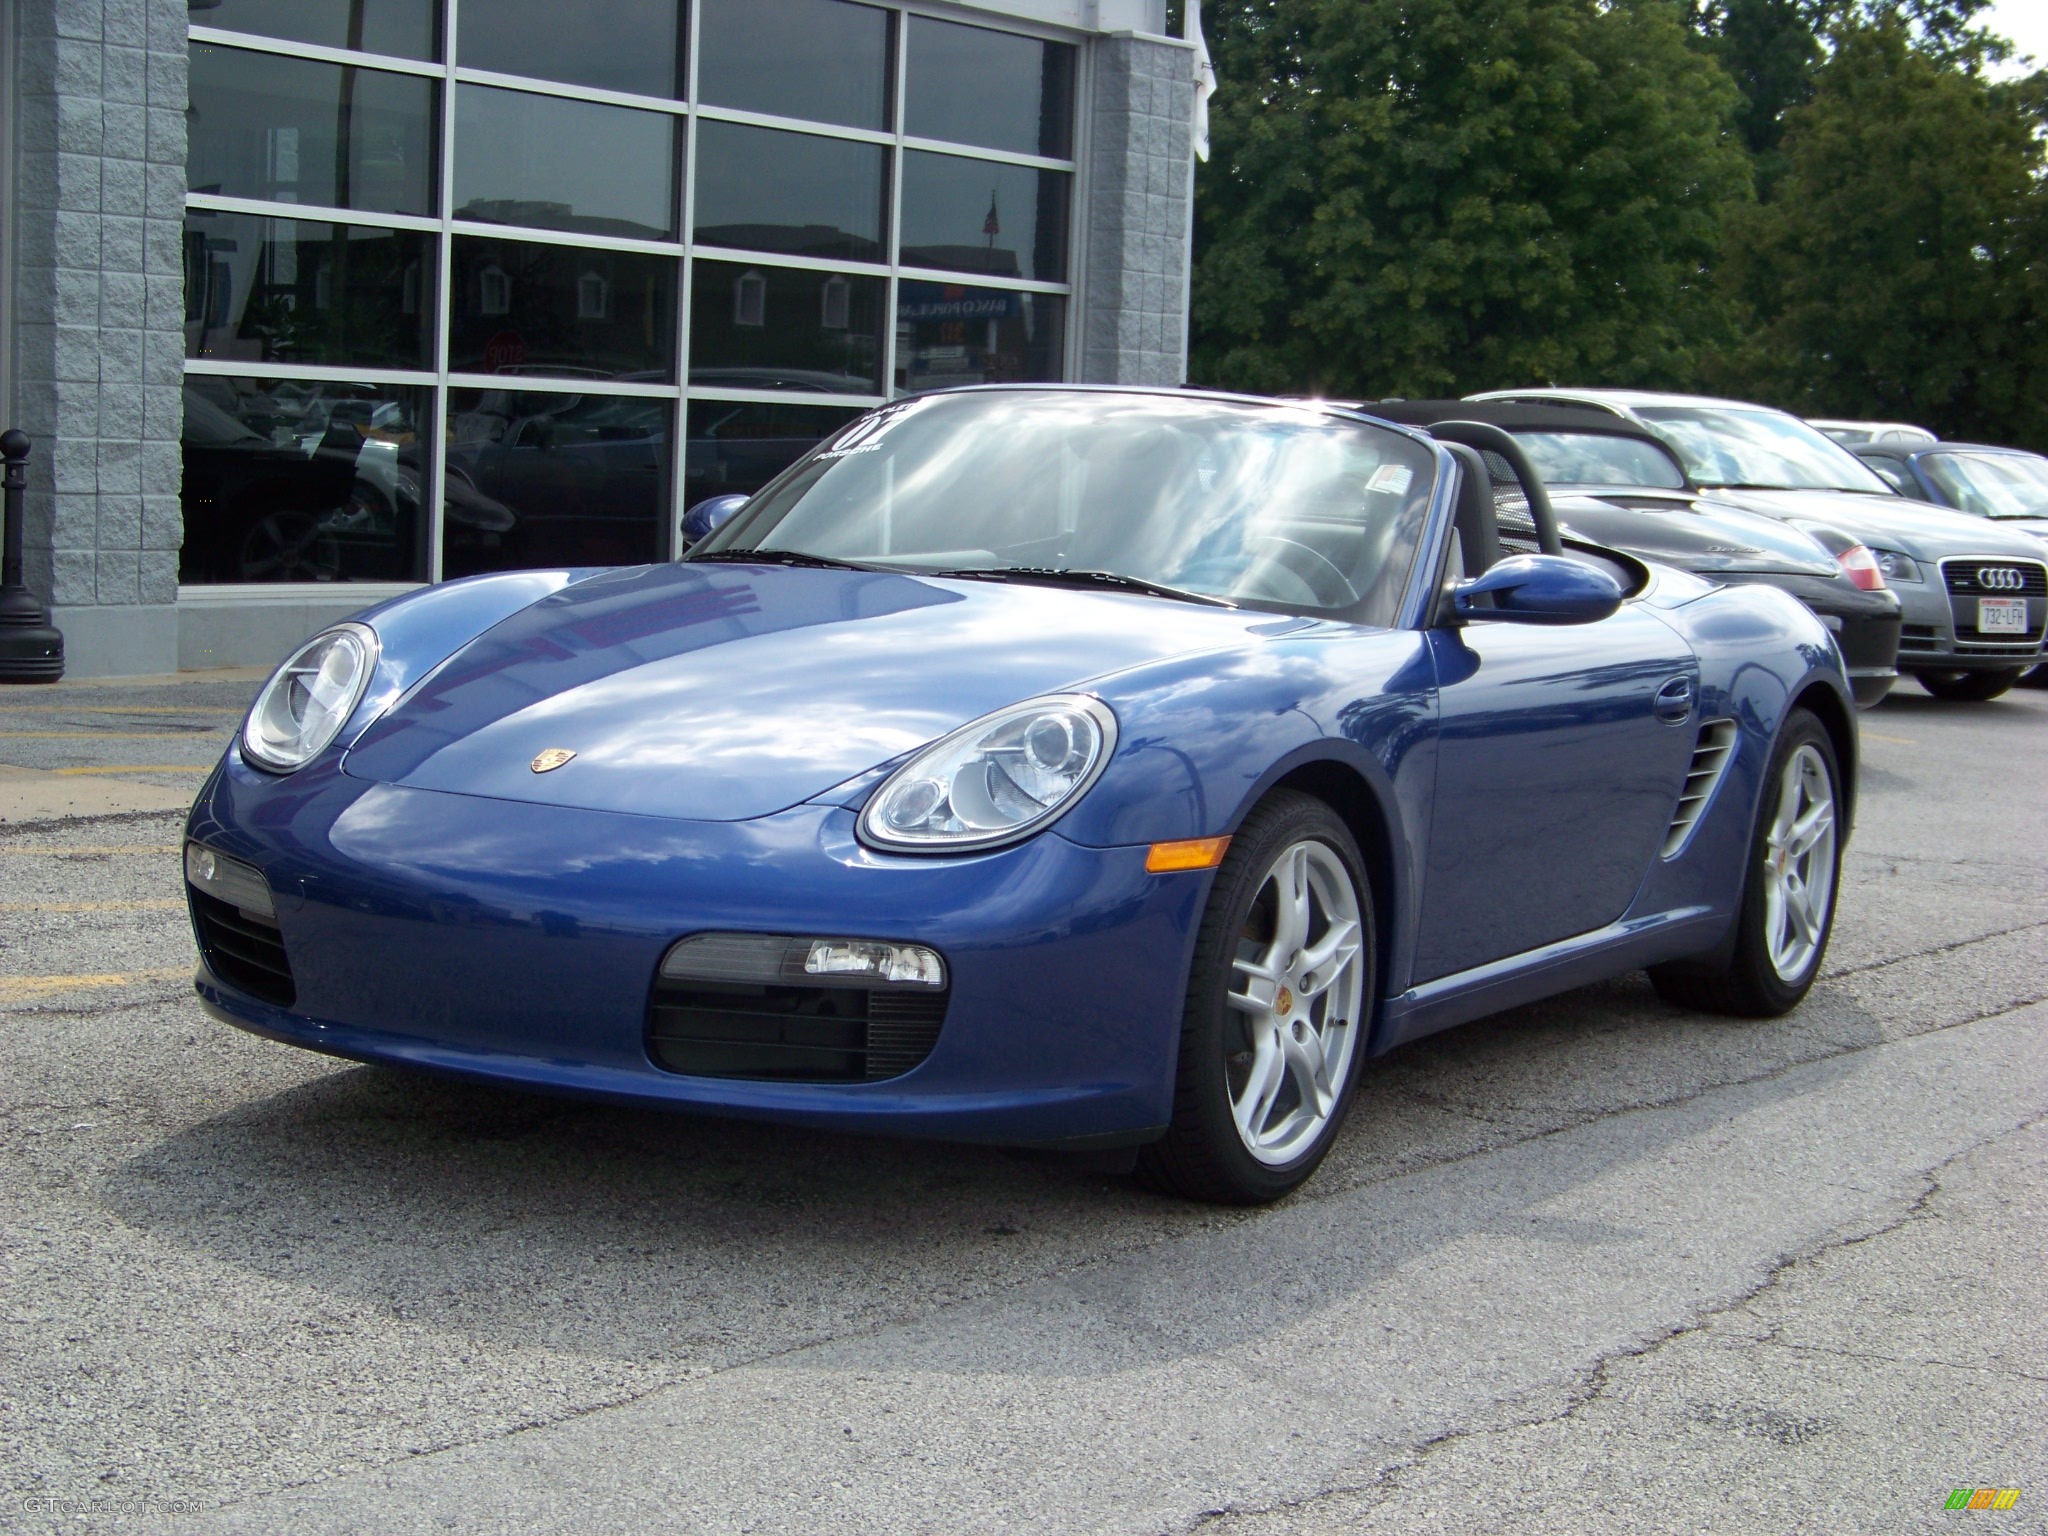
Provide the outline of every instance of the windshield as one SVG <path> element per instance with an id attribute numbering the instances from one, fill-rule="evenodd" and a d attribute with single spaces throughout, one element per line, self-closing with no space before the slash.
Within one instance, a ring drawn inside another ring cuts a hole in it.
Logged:
<path id="1" fill-rule="evenodd" d="M 1514 434 L 1546 484 L 1621 486 L 1684 489 L 1687 482 L 1669 454 L 1648 442 L 1610 434 L 1518 430 Z"/>
<path id="2" fill-rule="evenodd" d="M 2048 514 L 2048 459 L 2029 454 L 1987 454 L 1945 452 L 1924 454 L 1920 461 L 1953 508 L 1986 517 L 2040 517 Z"/>
<path id="3" fill-rule="evenodd" d="M 1685 406 L 1681 407 L 1638 407 L 1636 413 L 1674 449 L 1693 480 L 1701 486 L 1770 489 L 1839 490 L 1894 495 L 1882 480 L 1844 448 L 1802 422 L 1771 411 L 1736 408 Z"/>
<path id="4" fill-rule="evenodd" d="M 1057 580 L 1088 571 L 1283 612 L 1339 612 L 1360 623 L 1392 623 L 1434 487 L 1435 459 L 1430 447 L 1393 431 L 1303 407 L 1253 405 L 1188 397 L 1047 391 L 937 393 L 881 408 L 825 442 L 690 556 L 780 551 L 885 568 Z"/>

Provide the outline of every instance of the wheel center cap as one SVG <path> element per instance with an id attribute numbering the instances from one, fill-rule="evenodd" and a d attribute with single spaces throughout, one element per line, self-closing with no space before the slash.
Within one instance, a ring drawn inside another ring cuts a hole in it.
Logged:
<path id="1" fill-rule="evenodd" d="M 1284 1016 L 1292 1011 L 1294 1000 L 1291 990 L 1283 984 L 1278 991 L 1275 1005 L 1277 1013 Z"/>

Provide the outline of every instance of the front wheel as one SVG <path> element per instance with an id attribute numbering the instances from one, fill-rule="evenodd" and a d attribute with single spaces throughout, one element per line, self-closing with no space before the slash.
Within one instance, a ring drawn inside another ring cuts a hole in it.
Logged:
<path id="1" fill-rule="evenodd" d="M 1139 1174 L 1162 1189 L 1191 1198 L 1238 1204 L 1266 1203 L 1304 1183 L 1327 1154 L 1350 1103 L 1370 1015 L 1375 976 L 1373 901 L 1355 842 L 1343 822 L 1320 799 L 1284 790 L 1268 798 L 1245 820 L 1219 869 L 1197 938 L 1179 1048 L 1174 1115 L 1166 1136 L 1141 1153 Z"/>
<path id="2" fill-rule="evenodd" d="M 1803 999 L 1817 977 L 1832 930 L 1840 865 L 1844 806 L 1840 773 L 1831 739 L 1817 717 L 1802 708 L 1789 714 L 1771 756 L 1765 798 L 1752 841 L 1733 951 L 1723 966 L 1707 967 L 1694 960 L 1651 968 L 1650 977 L 1662 997 L 1683 1006 L 1746 1017 L 1773 1017 L 1789 1011 Z"/>
<path id="3" fill-rule="evenodd" d="M 1960 670 L 1918 673 L 1917 678 L 1923 688 L 1937 699 L 1958 702 L 1986 702 L 2000 697 L 2014 686 L 2021 673 L 2011 670 Z"/>

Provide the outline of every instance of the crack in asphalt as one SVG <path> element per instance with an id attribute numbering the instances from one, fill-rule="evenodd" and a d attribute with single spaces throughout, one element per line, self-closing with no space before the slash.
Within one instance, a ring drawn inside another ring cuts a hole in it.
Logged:
<path id="1" fill-rule="evenodd" d="M 1918 1174 L 1924 1186 L 1899 1215 L 1866 1230 L 1824 1240 L 1805 1250 L 1773 1259 L 1758 1282 L 1721 1303 L 1698 1310 L 1692 1317 L 1643 1341 L 1611 1350 L 1597 1357 L 1565 1391 L 1562 1406 L 1492 1424 L 1452 1428 L 1411 1445 L 1407 1455 L 1376 1470 L 1367 1480 L 1333 1485 L 1266 1505 L 1206 1510 L 1190 1524 L 1169 1528 L 1171 1532 L 1198 1532 L 1221 1521 L 1301 1511 L 1341 1498 L 1369 1499 L 1376 1492 L 1384 1495 L 1368 1504 L 1368 1510 L 1385 1506 L 1405 1476 L 1422 1468 L 1431 1457 L 1449 1446 L 1569 1421 L 1607 1397 L 1614 1370 L 1629 1361 L 1653 1356 L 1668 1345 L 1748 1308 L 1785 1282 L 1787 1276 L 1837 1253 L 1888 1237 L 1923 1219 L 1939 1219 L 1932 1205 L 1942 1192 L 1942 1174 L 1953 1165 L 1985 1149 L 2048 1124 L 2048 1112 L 2042 1112 L 1962 1147 Z M 1522 1391 L 1495 1401 L 1487 1407 L 1502 1410 L 1536 1393 Z M 2009 1372 L 2029 1381 L 2043 1379 L 2023 1373 Z"/>
<path id="2" fill-rule="evenodd" d="M 1782 1349 L 1796 1353 L 1822 1355 L 1876 1363 L 1910 1367 L 1928 1367 L 1992 1375 L 2048 1385 L 2048 1376 L 2007 1367 L 1979 1363 L 1973 1364 L 1926 1357 L 1899 1357 L 1872 1351 L 1854 1350 L 1841 1347 L 1798 1343 L 1771 1336 L 1753 1341 L 1756 1345 Z"/>
<path id="3" fill-rule="evenodd" d="M 1864 974 L 1906 962 L 1949 954 L 1976 944 L 2000 938 L 2048 929 L 2048 920 L 2038 920 L 2010 928 L 1997 930 L 1908 953 L 1841 969 L 1824 971 L 1821 980 L 1832 980 Z"/>

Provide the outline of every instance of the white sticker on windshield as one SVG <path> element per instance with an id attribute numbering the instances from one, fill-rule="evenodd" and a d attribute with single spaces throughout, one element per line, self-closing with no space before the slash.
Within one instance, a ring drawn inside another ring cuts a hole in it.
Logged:
<path id="1" fill-rule="evenodd" d="M 1401 463 L 1383 463 L 1372 475 L 1367 486 L 1368 493 L 1383 492 L 1398 495 L 1404 493 L 1410 486 L 1413 476 L 1410 468 Z"/>

